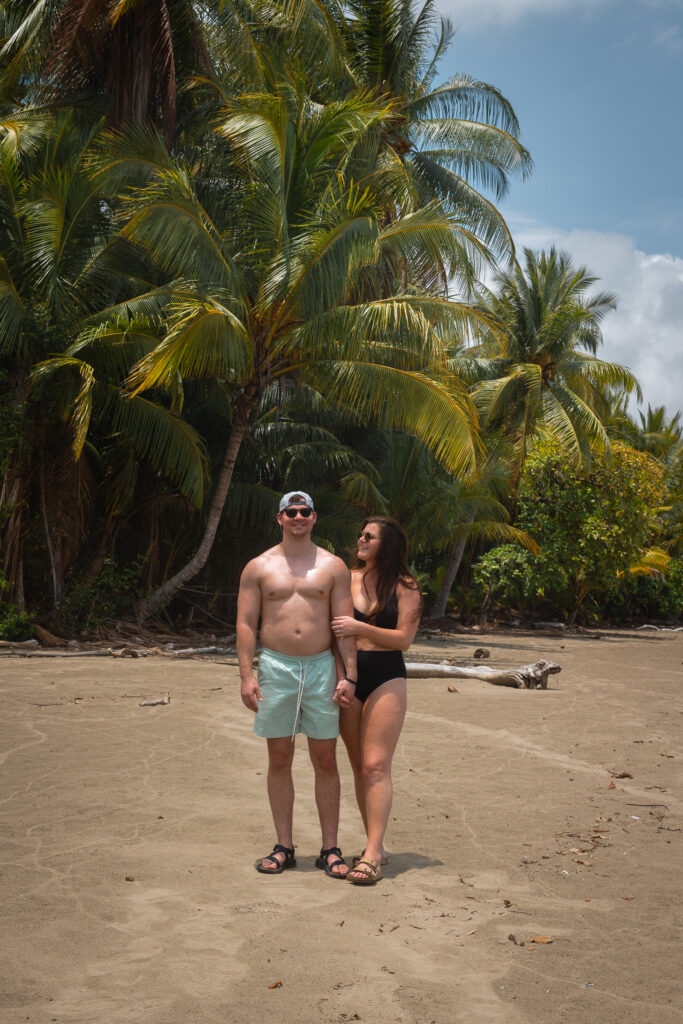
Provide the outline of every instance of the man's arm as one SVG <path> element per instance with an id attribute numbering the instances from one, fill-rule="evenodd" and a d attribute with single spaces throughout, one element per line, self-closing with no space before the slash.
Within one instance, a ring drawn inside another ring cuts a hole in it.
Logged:
<path id="1" fill-rule="evenodd" d="M 258 570 L 252 560 L 244 569 L 240 582 L 237 607 L 236 642 L 241 682 L 241 698 L 246 707 L 254 712 L 258 712 L 258 704 L 262 699 L 257 680 L 253 672 L 253 661 L 256 649 L 256 637 L 261 607 L 261 593 Z"/>
<path id="2" fill-rule="evenodd" d="M 334 637 L 342 665 L 344 679 L 339 679 L 336 693 L 340 696 L 340 703 L 349 704 L 355 694 L 355 685 L 357 681 L 356 642 L 354 637 Z M 330 595 L 330 606 L 331 618 L 340 615 L 353 615 L 353 606 L 350 587 L 351 579 L 350 572 L 341 559 L 335 558 L 333 573 L 333 583 Z"/>

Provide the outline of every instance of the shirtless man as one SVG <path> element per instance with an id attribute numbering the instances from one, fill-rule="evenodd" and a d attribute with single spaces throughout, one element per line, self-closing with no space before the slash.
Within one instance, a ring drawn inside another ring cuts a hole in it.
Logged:
<path id="1" fill-rule="evenodd" d="M 312 542 L 311 533 L 317 518 L 311 497 L 303 491 L 285 493 L 280 502 L 277 520 L 282 530 L 282 542 L 246 564 L 240 583 L 236 626 L 242 702 L 255 713 L 254 732 L 268 741 L 268 793 L 277 839 L 273 852 L 256 865 L 259 872 L 276 875 L 296 864 L 292 834 L 294 791 L 292 773 L 295 733 L 302 732 L 308 737 L 308 748 L 315 775 L 315 796 L 322 832 L 322 850 L 315 864 L 333 878 L 344 878 L 348 870 L 337 845 L 340 787 L 336 761 L 336 741 L 339 731 L 339 708 L 351 705 L 356 687 L 356 646 L 352 638 L 342 638 L 332 652 L 331 618 L 340 615 L 353 616 L 349 571 L 342 560 Z M 259 620 L 261 646 L 258 682 L 252 668 Z"/>

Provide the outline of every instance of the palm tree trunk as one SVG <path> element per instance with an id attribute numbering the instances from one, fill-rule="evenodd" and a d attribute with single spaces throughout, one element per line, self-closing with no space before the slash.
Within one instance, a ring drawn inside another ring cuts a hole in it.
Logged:
<path id="1" fill-rule="evenodd" d="M 240 447 L 248 429 L 248 418 L 256 403 L 256 398 L 251 398 L 238 412 L 233 424 L 221 467 L 216 488 L 209 510 L 204 534 L 195 555 L 173 576 L 137 605 L 136 610 L 138 621 L 142 623 L 172 599 L 182 586 L 195 577 L 206 564 L 216 536 Z"/>
<path id="2" fill-rule="evenodd" d="M 440 589 L 431 611 L 432 618 L 442 618 L 446 613 L 446 608 L 448 599 L 461 562 L 467 540 L 467 536 L 462 536 L 456 543 L 452 551 Z"/>
<path id="3" fill-rule="evenodd" d="M 23 537 L 19 549 L 17 570 L 16 575 L 16 579 L 14 587 L 14 599 L 16 604 L 22 611 L 26 611 L 26 605 L 24 585 L 23 554 Z"/>
<path id="4" fill-rule="evenodd" d="M 58 575 L 57 562 L 52 541 L 47 511 L 47 505 L 45 483 L 44 453 L 41 453 L 40 460 L 40 479 L 41 507 L 46 540 L 46 545 L 50 568 L 50 574 L 52 579 L 53 601 L 53 610 L 56 611 L 59 605 L 61 598 L 61 589 Z"/>
<path id="5" fill-rule="evenodd" d="M 0 575 L 4 575 L 11 586 L 6 597 L 13 600 L 21 609 L 25 611 L 25 599 L 23 573 L 24 512 L 27 504 L 27 477 L 20 473 L 6 473 L 0 488 L 0 511 L 8 510 L 5 530 L 0 540 Z"/>

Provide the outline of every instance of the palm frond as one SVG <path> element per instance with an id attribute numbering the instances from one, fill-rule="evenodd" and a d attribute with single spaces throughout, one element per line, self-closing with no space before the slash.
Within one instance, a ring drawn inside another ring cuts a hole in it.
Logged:
<path id="1" fill-rule="evenodd" d="M 226 287 L 239 278 L 230 253 L 224 245 L 220 231 L 198 199 L 191 174 L 186 169 L 178 167 L 170 171 L 161 171 L 147 187 L 139 191 L 123 208 L 130 216 L 120 234 L 150 252 L 156 262 L 173 276 L 211 282 L 215 285 Z"/>
<path id="2" fill-rule="evenodd" d="M 542 398 L 543 413 L 542 417 L 543 423 L 577 464 L 584 460 L 584 449 L 581 442 L 585 439 L 598 450 L 609 450 L 609 440 L 601 422 L 589 407 L 574 393 L 555 382 L 551 388 L 543 389 Z"/>
<path id="3" fill-rule="evenodd" d="M 376 474 L 358 471 L 352 471 L 344 475 L 339 482 L 339 489 L 341 497 L 349 503 L 371 514 L 389 514 L 389 507 L 376 480 Z"/>
<path id="4" fill-rule="evenodd" d="M 127 396 L 119 387 L 98 382 L 95 386 L 93 398 L 95 411 L 121 439 L 133 446 L 138 454 L 158 472 L 170 480 L 199 508 L 203 502 L 208 476 L 207 456 L 202 439 L 191 426 L 159 404 L 138 396 Z"/>
<path id="5" fill-rule="evenodd" d="M 253 355 L 251 341 L 240 319 L 229 309 L 215 301 L 187 298 L 174 306 L 166 337 L 130 371 L 126 385 L 136 393 L 153 387 L 172 388 L 177 378 L 218 377 L 241 383 L 248 379 L 251 371 Z"/>
<path id="6" fill-rule="evenodd" d="M 519 123 L 511 105 L 494 86 L 477 80 L 464 73 L 458 73 L 447 82 L 425 95 L 419 95 L 409 103 L 408 109 L 412 117 L 445 117 L 462 118 L 498 127 L 517 138 L 519 134 Z M 532 167 L 530 161 L 527 170 Z"/>
<path id="7" fill-rule="evenodd" d="M 21 357 L 25 350 L 26 340 L 23 336 L 22 331 L 26 316 L 26 309 L 24 301 L 17 290 L 5 258 L 0 255 L 0 351 L 7 353 L 14 352 Z"/>
<path id="8" fill-rule="evenodd" d="M 379 426 L 405 430 L 419 438 L 450 471 L 466 475 L 472 472 L 479 450 L 479 443 L 474 432 L 475 414 L 467 396 L 459 390 L 456 380 L 447 388 L 443 379 L 437 380 L 424 373 L 403 370 L 375 363 L 339 363 L 324 367 L 325 393 L 338 408 Z M 317 375 L 315 366 L 307 371 L 307 377 L 315 383 Z"/>
<path id="9" fill-rule="evenodd" d="M 64 418 L 68 419 L 74 431 L 73 451 L 76 461 L 80 458 L 90 425 L 93 407 L 93 390 L 95 386 L 95 376 L 92 366 L 80 359 L 70 356 L 58 356 L 37 364 L 32 373 L 32 384 L 40 386 L 48 382 L 52 384 L 52 393 Z M 56 377 L 61 377 L 64 386 L 59 388 L 54 387 Z M 66 375 L 60 371 L 67 371 Z"/>

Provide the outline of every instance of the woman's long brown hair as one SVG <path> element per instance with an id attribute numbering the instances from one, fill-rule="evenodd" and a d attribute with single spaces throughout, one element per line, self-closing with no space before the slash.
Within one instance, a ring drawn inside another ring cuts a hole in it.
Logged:
<path id="1" fill-rule="evenodd" d="M 412 589 L 419 589 L 419 585 L 408 568 L 407 559 L 408 544 L 406 534 L 398 522 L 390 517 L 380 516 L 372 516 L 365 519 L 360 526 L 363 532 L 370 524 L 378 524 L 381 528 L 380 544 L 375 563 L 376 583 L 375 581 L 376 601 L 368 614 L 368 621 L 372 624 L 381 610 L 386 607 L 399 581 Z M 361 568 L 365 566 L 365 562 L 355 554 L 353 568 Z"/>

